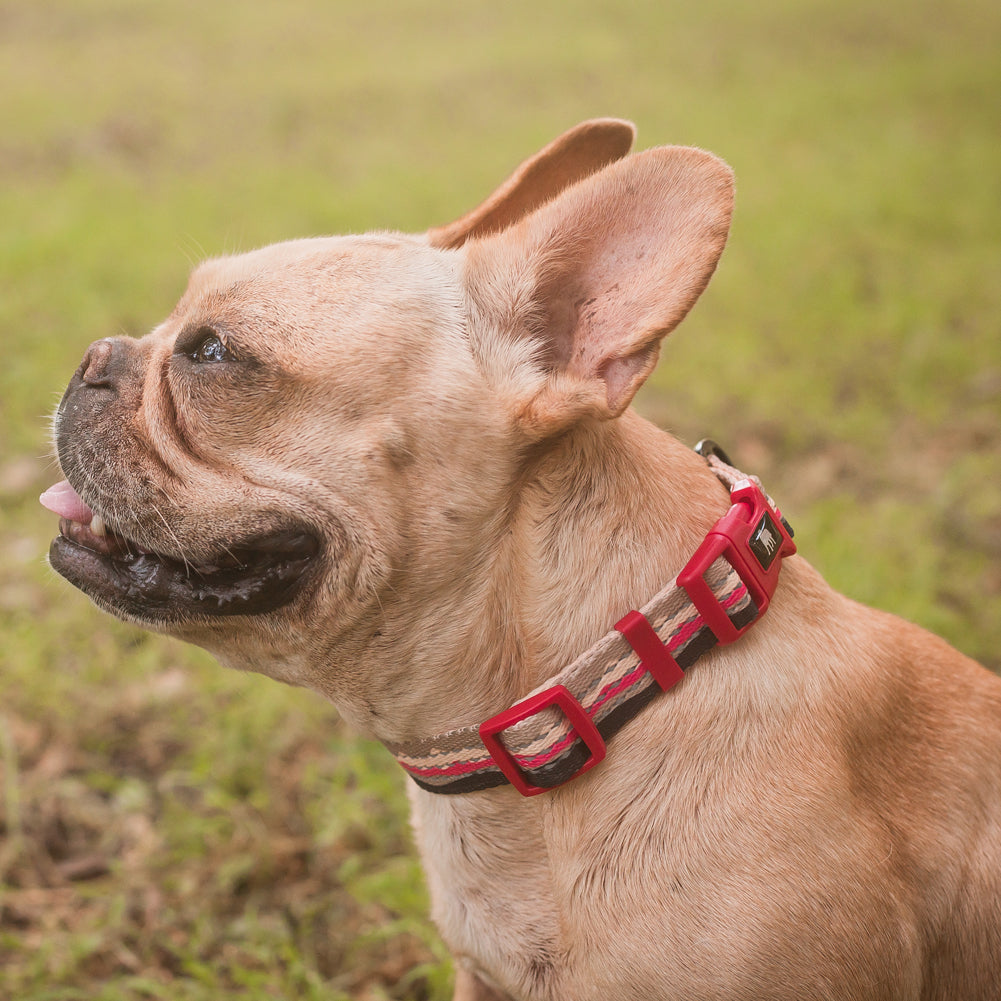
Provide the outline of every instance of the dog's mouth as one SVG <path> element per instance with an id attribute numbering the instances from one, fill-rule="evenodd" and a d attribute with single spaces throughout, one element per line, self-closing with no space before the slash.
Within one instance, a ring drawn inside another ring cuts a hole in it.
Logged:
<path id="1" fill-rule="evenodd" d="M 228 545 L 219 543 L 211 559 L 178 558 L 151 550 L 113 529 L 81 499 L 65 480 L 42 495 L 42 505 L 60 516 L 60 534 L 49 547 L 50 566 L 99 604 L 118 616 L 164 625 L 204 617 L 265 614 L 291 602 L 304 587 L 321 546 L 316 536 L 302 526 L 289 526 Z"/>

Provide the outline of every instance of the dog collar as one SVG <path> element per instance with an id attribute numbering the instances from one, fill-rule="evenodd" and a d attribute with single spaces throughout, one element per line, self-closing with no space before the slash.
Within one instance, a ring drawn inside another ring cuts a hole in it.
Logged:
<path id="1" fill-rule="evenodd" d="M 730 491 L 732 507 L 712 528 L 680 574 L 639 611 L 632 610 L 593 646 L 518 703 L 478 725 L 463 727 L 437 736 L 387 746 L 418 786 L 435 793 L 454 794 L 483 790 L 509 783 L 526 797 L 546 792 L 583 774 L 606 757 L 606 742 L 659 694 L 674 687 L 694 663 L 716 645 L 728 645 L 743 635 L 765 612 L 776 587 L 782 560 L 796 551 L 790 527 L 756 478 L 739 473 L 716 443 L 706 440 L 695 447 Z"/>

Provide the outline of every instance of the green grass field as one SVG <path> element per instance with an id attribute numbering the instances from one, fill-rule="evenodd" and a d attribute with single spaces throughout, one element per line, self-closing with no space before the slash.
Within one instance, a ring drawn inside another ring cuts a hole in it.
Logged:
<path id="1" fill-rule="evenodd" d="M 317 696 L 221 669 L 202 654 L 111 622 L 43 565 L 53 522 L 35 498 L 57 475 L 49 455 L 47 418 L 89 341 L 109 334 L 142 334 L 169 312 L 197 259 L 294 236 L 379 228 L 418 230 L 462 214 L 535 149 L 578 120 L 605 114 L 633 118 L 641 147 L 668 142 L 701 145 L 727 158 L 738 174 L 738 206 L 730 243 L 708 293 L 666 347 L 640 408 L 688 441 L 709 433 L 766 482 L 796 526 L 800 551 L 848 594 L 922 622 L 996 670 L 1001 665 L 1001 7 L 993 0 L 862 2 L 858 0 L 543 3 L 263 0 L 255 3 L 131 0 L 0 0 L 0 829 L 0 997 L 22 1000 L 449 998 L 451 968 L 427 918 L 425 892 L 409 838 L 402 775 L 381 747 L 355 739 Z"/>

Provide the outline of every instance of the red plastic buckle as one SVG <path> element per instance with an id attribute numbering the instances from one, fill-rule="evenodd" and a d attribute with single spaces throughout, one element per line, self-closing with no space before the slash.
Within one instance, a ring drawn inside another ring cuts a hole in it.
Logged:
<path id="1" fill-rule="evenodd" d="M 524 796 L 532 796 L 549 791 L 577 777 L 603 760 L 606 754 L 606 745 L 590 716 L 576 698 L 563 685 L 557 685 L 545 691 L 527 698 L 484 722 L 479 728 L 480 738 L 496 764 L 512 785 Z M 577 735 L 591 751 L 591 757 L 572 775 L 556 786 L 537 786 L 529 782 L 511 754 L 500 741 L 498 735 L 505 730 L 553 705 L 558 706 L 564 713 Z"/>
<path id="2" fill-rule="evenodd" d="M 695 554 L 677 578 L 678 584 L 686 590 L 690 599 L 720 644 L 728 644 L 740 637 L 766 610 L 776 587 L 782 559 L 796 552 L 796 547 L 779 512 L 772 508 L 761 489 L 747 479 L 731 491 L 732 507 L 712 528 Z M 729 562 L 746 587 L 758 611 L 756 618 L 739 629 L 735 626 L 705 580 L 704 573 L 721 555 Z"/>
<path id="3" fill-rule="evenodd" d="M 633 610 L 617 622 L 614 628 L 621 633 L 640 659 L 642 667 L 652 675 L 662 690 L 667 691 L 684 677 L 684 672 L 647 619 L 640 612 Z"/>

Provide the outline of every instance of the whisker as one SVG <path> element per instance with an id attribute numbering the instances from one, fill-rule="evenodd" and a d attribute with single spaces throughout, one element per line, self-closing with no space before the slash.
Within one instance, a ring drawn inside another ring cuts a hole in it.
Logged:
<path id="1" fill-rule="evenodd" d="M 189 576 L 194 572 L 193 566 L 189 563 L 180 540 L 167 521 L 160 510 L 156 505 L 152 505 L 152 509 L 163 524 L 167 532 L 176 544 L 184 566 L 186 575 Z"/>

